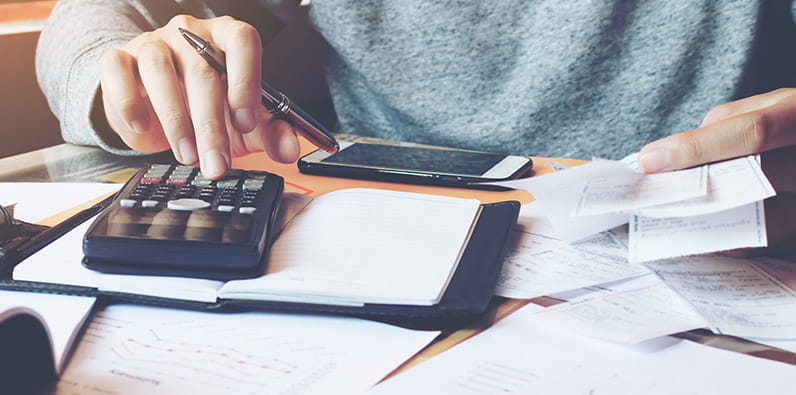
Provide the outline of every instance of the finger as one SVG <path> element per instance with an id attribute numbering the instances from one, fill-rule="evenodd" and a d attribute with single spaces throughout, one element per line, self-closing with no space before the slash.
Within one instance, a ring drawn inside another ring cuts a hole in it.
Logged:
<path id="1" fill-rule="evenodd" d="M 790 97 L 796 94 L 796 90 L 792 89 L 779 89 L 774 91 L 752 96 L 716 106 L 709 111 L 702 123 L 701 126 L 706 126 L 725 119 L 745 113 L 764 109 Z"/>
<path id="2" fill-rule="evenodd" d="M 198 162 L 198 157 L 192 124 L 185 102 L 182 85 L 178 78 L 170 48 L 162 41 L 154 41 L 143 45 L 138 49 L 137 54 L 138 67 L 141 79 L 161 126 L 178 161 L 184 164 L 193 164 Z"/>
<path id="3" fill-rule="evenodd" d="M 694 130 L 673 135 L 649 144 L 640 151 L 639 164 L 646 173 L 681 169 L 725 159 L 748 155 L 796 144 L 796 134 L 793 129 L 796 125 L 796 100 L 790 98 L 763 109 L 741 114 Z"/>
<path id="4" fill-rule="evenodd" d="M 244 139 L 249 147 L 256 147 L 257 150 L 264 150 L 270 158 L 278 162 L 287 163 L 295 162 L 298 158 L 300 154 L 300 145 L 296 134 L 292 127 L 292 125 L 285 121 L 272 116 L 268 111 L 263 108 L 258 112 L 260 113 L 261 125 L 251 134 L 244 135 Z"/>
<path id="5" fill-rule="evenodd" d="M 188 99 L 188 106 L 193 126 L 200 165 L 204 176 L 213 179 L 221 178 L 230 167 L 230 156 L 225 117 L 225 105 L 223 83 L 219 74 L 203 59 L 193 54 L 193 56 L 179 56 L 179 63 L 183 73 L 186 95 Z"/>
<path id="6" fill-rule="evenodd" d="M 242 133 L 251 132 L 257 125 L 257 112 L 261 104 L 260 91 L 262 48 L 259 34 L 255 28 L 244 22 L 227 17 L 222 17 L 212 20 L 211 38 L 226 54 L 227 82 L 227 98 L 229 104 L 232 123 L 236 130 Z"/>
<path id="7" fill-rule="evenodd" d="M 246 142 L 243 137 L 245 135 L 238 132 L 234 127 L 231 122 L 231 116 L 227 110 L 226 116 L 227 128 L 230 147 L 230 153 L 233 158 L 247 155 L 247 154 L 258 151 L 262 151 L 262 149 L 251 149 L 247 146 Z"/>
<path id="8" fill-rule="evenodd" d="M 129 147 L 144 152 L 154 152 L 164 149 L 168 146 L 164 138 L 159 139 L 156 135 L 157 130 L 153 130 L 150 118 L 150 106 L 146 98 L 141 92 L 141 88 L 137 76 L 138 71 L 135 58 L 127 52 L 120 50 L 112 50 L 104 53 L 100 60 L 100 81 L 106 116 L 110 125 Z"/>

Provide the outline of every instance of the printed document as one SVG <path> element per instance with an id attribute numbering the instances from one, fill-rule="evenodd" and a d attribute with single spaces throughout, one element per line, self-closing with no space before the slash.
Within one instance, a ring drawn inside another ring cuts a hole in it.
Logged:
<path id="1" fill-rule="evenodd" d="M 112 305 L 97 313 L 88 326 L 83 337 L 58 385 L 58 393 L 117 395 L 126 394 L 309 394 L 335 393 L 358 394 L 363 393 L 436 337 L 438 332 L 409 330 L 372 321 L 337 317 L 262 313 L 258 312 L 220 314 L 127 305 Z"/>
<path id="2" fill-rule="evenodd" d="M 562 240 L 572 243 L 630 221 L 630 261 L 639 262 L 702 253 L 708 253 L 740 248 L 767 246 L 762 200 L 776 194 L 753 155 L 689 169 L 656 174 L 644 174 L 639 171 L 632 155 L 621 161 L 596 160 L 586 164 L 531 178 L 494 183 L 506 187 L 524 189 L 530 192 L 542 206 L 545 214 Z"/>
<path id="3" fill-rule="evenodd" d="M 537 318 L 546 325 L 556 325 L 565 330 L 571 330 L 586 336 L 604 339 L 617 342 L 634 344 L 662 336 L 694 329 L 707 327 L 707 321 L 695 311 L 693 307 L 653 274 L 648 274 L 606 287 L 599 287 L 594 291 L 583 294 L 571 299 L 567 302 L 549 307 L 537 313 Z"/>
<path id="4" fill-rule="evenodd" d="M 582 336 L 545 325 L 532 310 L 521 309 L 480 334 L 433 358 L 376 386 L 372 393 L 378 395 L 401 394 L 619 394 L 744 394 L 789 394 L 793 392 L 794 366 L 710 347 L 687 341 L 666 337 L 632 346 L 613 343 Z"/>
<path id="5" fill-rule="evenodd" d="M 522 207 L 515 234 L 515 242 L 505 261 L 496 292 L 499 296 L 527 299 L 637 276 L 650 272 L 643 266 L 627 262 L 627 249 L 619 240 L 626 238 L 626 234 L 620 230 L 614 230 L 601 233 L 579 243 L 569 244 L 562 241 L 557 236 L 538 203 L 532 202 Z"/>
<path id="6" fill-rule="evenodd" d="M 650 262 L 645 265 L 654 271 L 670 287 L 690 303 L 698 313 L 706 319 L 712 332 L 743 337 L 796 340 L 796 292 L 766 271 L 766 260 L 755 261 L 716 255 L 703 255 Z"/>
<path id="7" fill-rule="evenodd" d="M 739 248 L 762 247 L 768 246 L 763 202 L 760 201 L 731 209 L 704 215 L 688 217 L 664 218 L 633 216 L 629 228 L 629 252 L 628 259 L 632 262 L 644 262 L 676 256 L 708 253 Z"/>

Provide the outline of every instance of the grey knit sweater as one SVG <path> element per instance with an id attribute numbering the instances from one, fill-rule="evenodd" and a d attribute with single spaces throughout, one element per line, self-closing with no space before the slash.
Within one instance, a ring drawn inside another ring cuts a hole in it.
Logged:
<path id="1" fill-rule="evenodd" d="M 343 132 L 416 142 L 526 155 L 587 158 L 594 156 L 617 158 L 638 150 L 645 143 L 664 136 L 697 127 L 708 110 L 719 103 L 793 84 L 796 68 L 791 1 L 770 0 L 501 0 L 493 1 L 461 0 L 313 0 L 309 12 L 313 23 L 335 50 L 326 70 L 336 112 Z M 36 62 L 40 83 L 61 123 L 62 134 L 68 142 L 101 146 L 115 153 L 130 153 L 109 133 L 93 109 L 98 85 L 98 59 L 102 52 L 165 23 L 178 12 L 207 17 L 224 12 L 225 1 L 173 0 L 60 0 L 41 38 Z M 296 1 L 260 1 L 267 6 L 295 6 Z"/>

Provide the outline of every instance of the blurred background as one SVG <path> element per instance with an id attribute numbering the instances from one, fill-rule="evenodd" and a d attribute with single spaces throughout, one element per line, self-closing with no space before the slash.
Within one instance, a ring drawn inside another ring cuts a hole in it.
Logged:
<path id="1" fill-rule="evenodd" d="M 36 80 L 35 73 L 35 48 L 40 32 L 56 1 L 0 0 L 0 158 L 62 143 L 57 120 L 50 110 Z M 258 15 L 256 19 L 246 18 L 247 22 L 257 26 L 264 38 L 264 78 L 287 95 L 331 129 L 335 128 L 336 116 L 328 96 L 328 91 L 323 75 L 324 58 L 329 54 L 328 44 L 310 26 L 307 5 L 290 16 L 290 22 L 285 24 L 274 16 L 253 8 L 253 0 L 235 0 L 230 2 L 230 13 L 238 15 Z"/>
<path id="2" fill-rule="evenodd" d="M 0 0 L 0 64 L 0 158 L 38 148 L 54 145 L 62 142 L 58 128 L 57 120 L 50 111 L 36 81 L 34 63 L 35 48 L 41 28 L 56 1 L 20 1 Z"/>

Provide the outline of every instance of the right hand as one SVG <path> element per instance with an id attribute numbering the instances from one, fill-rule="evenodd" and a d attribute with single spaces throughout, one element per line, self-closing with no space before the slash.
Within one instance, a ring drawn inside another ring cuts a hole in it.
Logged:
<path id="1" fill-rule="evenodd" d="M 141 34 L 122 47 L 103 54 L 100 65 L 102 96 L 105 115 L 110 126 L 130 148 L 143 152 L 158 152 L 171 148 L 177 160 L 186 165 L 200 164 L 203 174 L 212 180 L 223 176 L 230 167 L 231 158 L 265 150 L 272 159 L 286 163 L 297 160 L 300 149 L 296 135 L 289 123 L 274 117 L 262 106 L 260 92 L 262 47 L 258 32 L 252 26 L 229 17 L 202 20 L 189 16 L 175 16 L 165 27 Z M 177 27 L 182 27 L 209 40 L 226 53 L 227 76 L 223 78 L 200 56 L 189 45 L 178 32 Z"/>
<path id="2" fill-rule="evenodd" d="M 796 254 L 796 180 L 793 175 L 796 171 L 796 88 L 784 88 L 716 106 L 707 114 L 700 128 L 672 135 L 646 145 L 639 153 L 639 164 L 647 173 L 682 169 L 726 159 L 760 153 L 764 171 L 777 191 L 777 196 L 765 200 L 765 205 L 768 248 L 746 249 L 732 252 L 737 255 L 751 255 L 774 254 L 791 255 Z"/>

